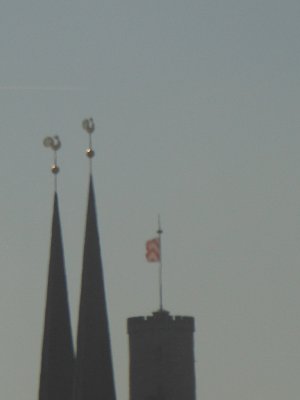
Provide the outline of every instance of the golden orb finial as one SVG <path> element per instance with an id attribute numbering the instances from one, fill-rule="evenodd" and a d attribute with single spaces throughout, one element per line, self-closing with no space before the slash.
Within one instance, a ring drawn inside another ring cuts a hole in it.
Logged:
<path id="1" fill-rule="evenodd" d="M 54 164 L 51 166 L 51 169 L 52 173 L 56 175 L 57 174 L 58 174 L 60 169 L 59 169 L 58 165 Z"/>
<path id="2" fill-rule="evenodd" d="M 86 151 L 86 154 L 88 158 L 93 158 L 95 154 L 94 150 L 92 148 L 88 148 Z"/>

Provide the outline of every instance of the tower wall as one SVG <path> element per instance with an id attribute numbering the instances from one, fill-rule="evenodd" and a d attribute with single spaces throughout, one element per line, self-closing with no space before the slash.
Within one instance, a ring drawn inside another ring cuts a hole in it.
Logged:
<path id="1" fill-rule="evenodd" d="M 194 328 L 194 317 L 179 316 L 171 317 L 167 311 L 159 311 L 148 317 L 137 317 L 129 318 L 127 323 L 129 338 L 130 364 L 130 400 L 195 400 L 195 383 L 194 350 L 193 336 Z"/>

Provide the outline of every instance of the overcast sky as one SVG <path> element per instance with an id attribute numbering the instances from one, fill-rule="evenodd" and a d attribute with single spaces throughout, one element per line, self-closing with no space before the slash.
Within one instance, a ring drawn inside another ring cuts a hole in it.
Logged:
<path id="1" fill-rule="evenodd" d="M 300 191 L 299 34 L 300 0 L 160 0 L 10 1 L 2 0 L 0 19 L 0 123 L 1 135 L 0 158 L 1 197 L 0 230 L 0 398 L 7 400 L 31 400 L 37 398 L 48 264 L 53 192 L 53 178 L 50 172 L 53 154 L 41 144 L 45 136 L 59 135 L 63 145 L 57 157 L 61 169 L 58 186 L 74 338 L 76 333 L 84 228 L 88 183 L 88 162 L 84 154 L 89 140 L 81 125 L 83 118 L 93 116 L 96 126 L 93 140 L 95 150 L 94 175 L 118 400 L 128 400 L 128 350 L 126 320 L 128 316 L 149 315 L 158 308 L 158 270 L 156 264 L 147 264 L 144 257 L 144 242 L 154 236 L 160 212 L 163 229 L 164 307 L 173 314 L 190 315 L 196 318 L 195 349 L 198 400 L 269 400 L 298 399 L 300 391 Z"/>

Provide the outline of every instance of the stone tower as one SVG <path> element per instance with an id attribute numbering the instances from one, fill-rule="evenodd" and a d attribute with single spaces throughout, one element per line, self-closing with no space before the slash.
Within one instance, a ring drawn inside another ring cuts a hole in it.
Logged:
<path id="1" fill-rule="evenodd" d="M 130 400 L 195 400 L 196 396 L 195 382 L 194 351 L 193 335 L 194 331 L 194 318 L 185 316 L 171 316 L 166 310 L 160 310 L 147 317 L 132 317 L 128 319 L 127 324 L 129 339 L 130 365 Z"/>

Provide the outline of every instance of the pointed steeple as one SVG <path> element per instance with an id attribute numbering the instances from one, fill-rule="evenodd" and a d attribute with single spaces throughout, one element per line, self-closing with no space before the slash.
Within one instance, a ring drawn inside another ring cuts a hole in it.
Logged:
<path id="1" fill-rule="evenodd" d="M 39 400 L 71 400 L 72 396 L 74 357 L 71 330 L 70 318 L 68 301 L 63 248 L 59 210 L 57 193 L 55 191 L 54 200 L 52 227 L 52 231 L 48 277 L 48 281 L 44 327 L 44 332 L 42 352 L 39 393 Z"/>
<path id="2" fill-rule="evenodd" d="M 84 249 L 80 304 L 78 327 L 77 346 L 77 352 L 75 372 L 74 400 L 115 400 L 115 393 L 111 349 L 105 293 L 101 255 L 96 212 L 94 189 L 92 175 L 90 178 Z"/>

